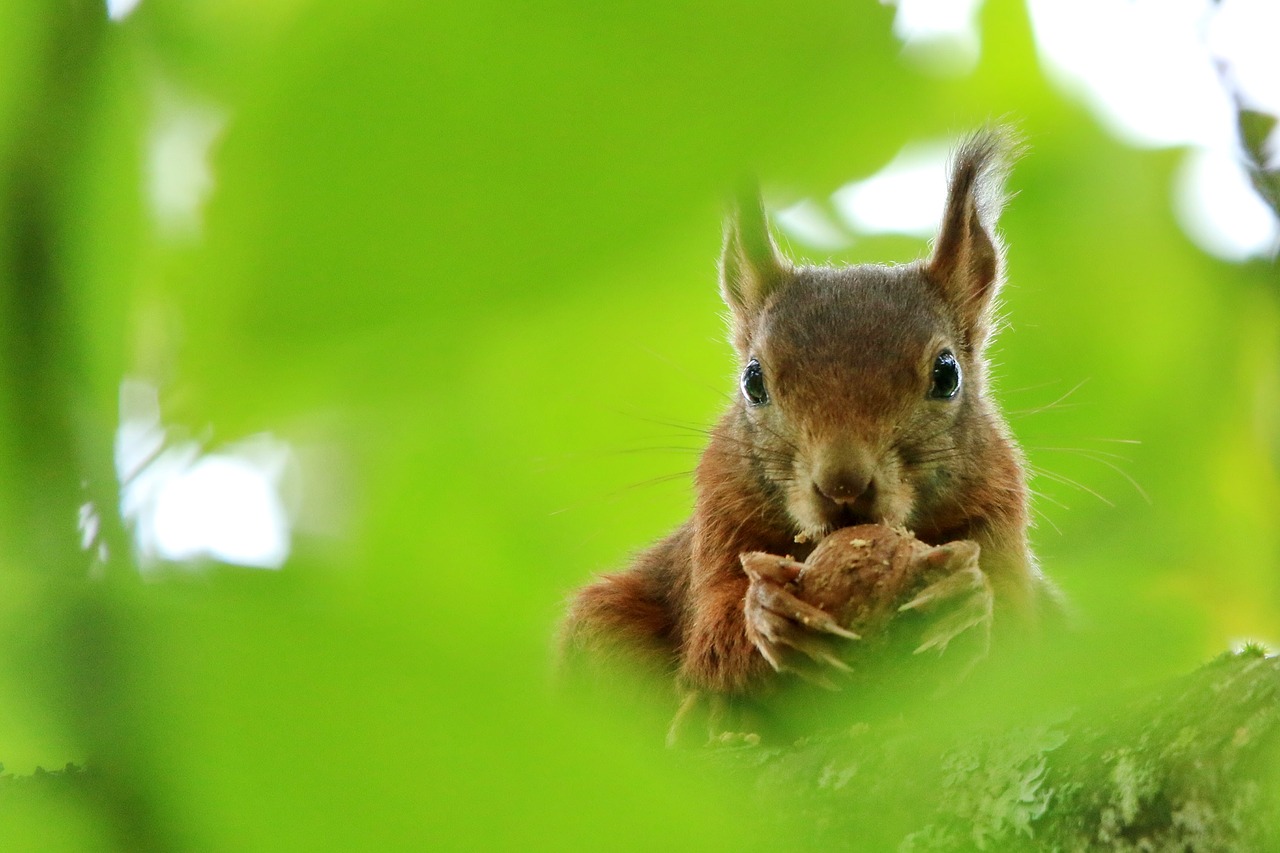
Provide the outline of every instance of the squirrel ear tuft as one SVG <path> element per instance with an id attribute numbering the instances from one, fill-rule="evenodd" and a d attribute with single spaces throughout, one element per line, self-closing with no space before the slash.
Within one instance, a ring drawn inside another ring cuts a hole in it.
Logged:
<path id="1" fill-rule="evenodd" d="M 995 229 L 997 219 L 1006 199 L 1004 183 L 1013 160 L 1019 152 L 1018 138 L 1010 128 L 988 127 L 973 134 L 961 142 L 952 161 L 947 201 L 941 226 L 926 270 L 955 312 L 972 346 L 980 349 L 989 333 L 992 307 L 1004 276 L 1004 247 Z"/>
<path id="2" fill-rule="evenodd" d="M 762 308 L 769 295 L 780 286 L 790 266 L 787 260 L 779 253 L 771 236 L 758 189 L 753 184 L 740 191 L 726 223 L 724 242 L 720 263 L 720 284 L 722 297 L 736 317 L 752 316 Z"/>

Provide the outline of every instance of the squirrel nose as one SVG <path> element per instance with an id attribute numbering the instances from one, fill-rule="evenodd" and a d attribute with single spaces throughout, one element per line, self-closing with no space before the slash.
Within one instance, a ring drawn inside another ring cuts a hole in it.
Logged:
<path id="1" fill-rule="evenodd" d="M 848 505 L 860 502 L 869 503 L 874 499 L 875 483 L 870 473 L 863 469 L 839 466 L 831 466 L 819 470 L 813 478 L 813 489 L 827 499 L 839 505 Z"/>

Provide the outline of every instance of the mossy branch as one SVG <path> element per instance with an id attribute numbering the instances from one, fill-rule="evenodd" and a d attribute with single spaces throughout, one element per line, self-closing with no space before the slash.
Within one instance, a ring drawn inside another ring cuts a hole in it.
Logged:
<path id="1" fill-rule="evenodd" d="M 755 792 L 768 807 L 788 816 L 799 839 L 820 849 L 1248 850 L 1277 849 L 1280 827 L 1274 760 L 1280 740 L 1280 660 L 1251 649 L 1222 657 L 1189 676 L 1143 695 L 1071 710 L 1012 728 L 938 743 L 935 735 L 900 716 L 783 748 L 743 745 L 711 750 L 711 761 L 755 775 Z"/>

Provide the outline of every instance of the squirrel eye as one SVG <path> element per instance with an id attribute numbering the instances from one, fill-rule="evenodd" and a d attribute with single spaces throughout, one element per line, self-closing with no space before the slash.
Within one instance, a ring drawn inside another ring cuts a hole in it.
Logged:
<path id="1" fill-rule="evenodd" d="M 764 380 L 762 368 L 757 360 L 753 358 L 749 362 L 744 370 L 740 384 L 742 392 L 749 404 L 753 406 L 759 406 L 768 402 L 768 396 Z"/>
<path id="2" fill-rule="evenodd" d="M 960 388 L 962 379 L 960 366 L 952 352 L 944 349 L 936 358 L 932 370 L 932 386 L 929 393 L 930 397 L 940 399 L 950 399 L 955 397 Z"/>

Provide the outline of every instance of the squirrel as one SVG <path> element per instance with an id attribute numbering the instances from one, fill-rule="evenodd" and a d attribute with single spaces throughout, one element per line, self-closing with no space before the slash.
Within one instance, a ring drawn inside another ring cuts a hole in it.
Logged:
<path id="1" fill-rule="evenodd" d="M 994 226 L 1006 199 L 1003 185 L 1018 145 L 1008 130 L 987 127 L 963 140 L 952 157 L 943 219 L 928 258 L 903 265 L 796 265 L 774 243 L 758 192 L 743 193 L 728 218 L 719 268 L 720 292 L 730 312 L 731 341 L 739 362 L 739 394 L 713 430 L 695 472 L 696 500 L 691 519 L 637 557 L 626 571 L 603 575 L 575 595 L 561 631 L 561 656 L 638 662 L 687 691 L 744 698 L 768 689 L 782 671 L 820 677 L 821 667 L 840 664 L 831 646 L 851 636 L 827 613 L 803 601 L 786 588 L 789 577 L 745 571 L 740 557 L 752 551 L 803 557 L 832 530 L 871 522 L 905 528 L 929 546 L 970 539 L 980 547 L 980 568 L 990 581 L 995 625 L 1034 627 L 1042 608 L 1057 601 L 1056 589 L 1041 572 L 1028 544 L 1028 495 L 1022 455 L 989 391 L 985 350 L 994 332 L 996 299 L 1004 280 L 1004 247 Z"/>

